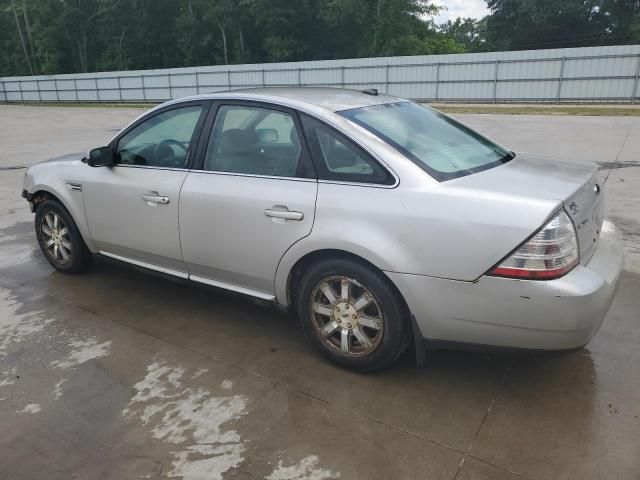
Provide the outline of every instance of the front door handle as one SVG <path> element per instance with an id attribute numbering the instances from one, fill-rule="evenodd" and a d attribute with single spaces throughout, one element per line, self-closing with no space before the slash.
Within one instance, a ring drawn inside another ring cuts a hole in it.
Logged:
<path id="1" fill-rule="evenodd" d="M 302 221 L 305 215 L 301 212 L 291 211 L 285 207 L 277 210 L 273 209 L 265 209 L 264 214 L 268 217 L 287 220 Z"/>
<path id="2" fill-rule="evenodd" d="M 169 197 L 159 195 L 157 192 L 149 192 L 142 195 L 142 199 L 146 202 L 150 204 L 160 204 L 165 205 L 170 203 Z"/>

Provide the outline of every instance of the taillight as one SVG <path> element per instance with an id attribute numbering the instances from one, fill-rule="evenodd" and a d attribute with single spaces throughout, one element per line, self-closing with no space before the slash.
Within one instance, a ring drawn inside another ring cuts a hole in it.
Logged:
<path id="1" fill-rule="evenodd" d="M 563 276 L 574 268 L 579 262 L 579 251 L 577 238 L 574 226 L 564 209 L 550 221 L 535 235 L 521 246 L 510 256 L 488 273 L 490 275 L 515 278 L 532 279 L 553 279 Z"/>

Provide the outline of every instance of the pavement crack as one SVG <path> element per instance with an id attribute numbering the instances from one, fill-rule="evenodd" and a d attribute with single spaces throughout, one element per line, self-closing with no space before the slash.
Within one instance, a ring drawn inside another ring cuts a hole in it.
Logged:
<path id="1" fill-rule="evenodd" d="M 479 462 L 490 466 L 503 471 L 507 472 L 511 475 L 515 477 L 520 478 L 524 480 L 531 480 L 530 478 L 512 471 L 507 468 L 504 467 L 496 464 L 476 457 L 472 455 L 467 456 L 474 459 L 474 460 Z"/>
<path id="2" fill-rule="evenodd" d="M 25 166 L 0 166 L 0 171 L 15 170 L 19 170 L 26 169 L 29 167 Z"/>
<path id="3" fill-rule="evenodd" d="M 467 457 L 469 457 L 472 450 L 482 429 L 499 397 L 501 392 L 512 369 L 513 362 L 510 362 L 505 371 L 496 392 L 485 413 L 480 424 L 477 429 L 467 449 L 464 453 L 461 459 L 456 472 L 452 480 L 457 480 L 461 472 Z"/>

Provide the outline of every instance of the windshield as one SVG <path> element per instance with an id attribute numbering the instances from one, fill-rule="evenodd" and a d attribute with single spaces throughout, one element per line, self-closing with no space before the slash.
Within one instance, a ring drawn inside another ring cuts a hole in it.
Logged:
<path id="1" fill-rule="evenodd" d="M 430 108 L 410 102 L 395 103 L 371 106 L 344 111 L 340 114 L 370 131 L 398 150 L 439 181 L 447 180 L 486 170 L 507 162 L 514 157 L 513 153 L 497 145 L 454 120 Z"/>

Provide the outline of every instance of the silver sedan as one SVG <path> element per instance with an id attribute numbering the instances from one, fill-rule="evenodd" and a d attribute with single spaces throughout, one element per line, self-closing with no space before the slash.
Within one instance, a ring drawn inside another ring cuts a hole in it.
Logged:
<path id="1" fill-rule="evenodd" d="M 37 164 L 26 171 L 23 194 L 35 213 L 35 229 L 42 252 L 54 268 L 67 274 L 87 271 L 95 254 L 185 279 L 276 303 L 295 311 L 310 341 L 332 362 L 364 372 L 386 367 L 411 345 L 420 357 L 423 346 L 476 345 L 551 350 L 574 349 L 586 344 L 598 330 L 614 297 L 621 269 L 622 251 L 619 230 L 605 218 L 604 194 L 593 164 L 568 162 L 510 151 L 438 111 L 372 90 L 361 92 L 336 89 L 283 88 L 251 90 L 204 95 L 168 102 L 147 112 L 119 133 L 107 146 L 93 149 L 86 158 L 72 155 Z"/>

